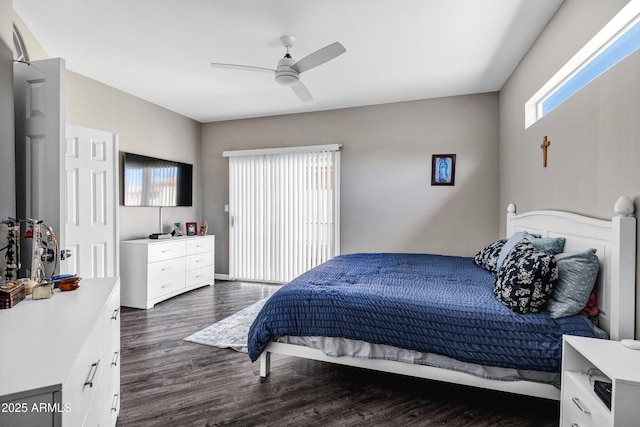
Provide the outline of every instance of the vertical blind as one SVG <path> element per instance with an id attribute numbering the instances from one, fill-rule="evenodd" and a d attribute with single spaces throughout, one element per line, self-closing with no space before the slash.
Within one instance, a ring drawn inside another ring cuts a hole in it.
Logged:
<path id="1" fill-rule="evenodd" d="M 230 259 L 229 274 L 232 279 L 271 282 L 287 282 L 302 273 L 326 261 L 339 253 L 339 145 L 318 146 L 277 149 L 232 151 L 223 153 L 229 160 L 229 171 Z"/>

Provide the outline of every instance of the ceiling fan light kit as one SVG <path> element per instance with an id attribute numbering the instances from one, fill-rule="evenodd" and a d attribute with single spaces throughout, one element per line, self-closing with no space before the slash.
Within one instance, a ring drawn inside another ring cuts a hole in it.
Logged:
<path id="1" fill-rule="evenodd" d="M 287 54 L 288 58 L 286 56 L 278 61 L 278 65 L 275 74 L 275 80 L 279 83 L 285 86 L 293 86 L 299 82 L 299 73 L 295 70 L 290 67 L 296 62 Z"/>
<path id="2" fill-rule="evenodd" d="M 285 56 L 278 61 L 276 70 L 267 68 L 237 64 L 215 63 L 211 63 L 211 67 L 237 69 L 249 71 L 273 72 L 275 76 L 275 81 L 282 85 L 291 87 L 293 91 L 301 101 L 308 102 L 313 99 L 312 95 L 304 85 L 300 79 L 300 73 L 304 72 L 323 64 L 346 52 L 346 49 L 339 42 L 335 42 L 310 54 L 298 61 L 293 59 L 289 51 L 295 42 L 295 37 L 291 35 L 284 35 L 279 38 L 286 50 Z"/>

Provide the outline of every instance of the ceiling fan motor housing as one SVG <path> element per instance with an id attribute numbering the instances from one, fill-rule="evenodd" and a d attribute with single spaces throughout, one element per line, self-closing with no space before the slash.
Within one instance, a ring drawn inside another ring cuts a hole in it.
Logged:
<path id="1" fill-rule="evenodd" d="M 291 67 L 296 61 L 289 57 L 284 57 L 278 61 L 275 77 L 276 82 L 285 86 L 292 86 L 298 83 L 299 79 L 299 73 L 291 68 Z"/>

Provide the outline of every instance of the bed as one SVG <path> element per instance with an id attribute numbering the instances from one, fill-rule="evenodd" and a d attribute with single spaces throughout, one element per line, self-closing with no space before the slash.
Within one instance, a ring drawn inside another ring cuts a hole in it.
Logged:
<path id="1" fill-rule="evenodd" d="M 339 256 L 303 274 L 278 290 L 267 302 L 252 325 L 248 336 L 249 354 L 252 360 L 260 360 L 260 376 L 269 376 L 271 354 L 279 354 L 551 399 L 559 399 L 559 376 L 563 334 L 606 337 L 616 340 L 633 337 L 635 317 L 635 254 L 636 222 L 633 216 L 628 215 L 630 200 L 609 220 L 595 219 L 567 212 L 539 211 L 517 214 L 514 204 L 508 207 L 506 236 L 529 233 L 545 240 L 562 240 L 565 254 L 595 249 L 598 270 L 595 289 L 598 299 L 597 329 L 586 316 L 574 315 L 554 319 L 544 309 L 523 315 L 496 300 L 496 274 L 477 265 L 472 257 L 456 257 L 427 254 L 351 254 Z"/>

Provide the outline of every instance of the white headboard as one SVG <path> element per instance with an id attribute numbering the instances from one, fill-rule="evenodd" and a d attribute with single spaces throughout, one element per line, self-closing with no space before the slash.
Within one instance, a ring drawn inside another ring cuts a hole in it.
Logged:
<path id="1" fill-rule="evenodd" d="M 617 340 L 625 338 L 634 338 L 635 311 L 636 219 L 633 215 L 633 204 L 630 199 L 623 197 L 616 204 L 616 215 L 610 221 L 597 219 L 563 211 L 534 211 L 517 215 L 515 205 L 509 205 L 507 216 L 507 238 L 517 231 L 527 231 L 533 234 L 539 234 L 543 237 L 564 237 L 566 240 L 564 252 L 595 248 L 600 261 L 600 271 L 597 282 L 596 288 L 600 310 L 600 327 L 609 333 L 610 339 Z"/>

